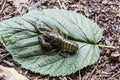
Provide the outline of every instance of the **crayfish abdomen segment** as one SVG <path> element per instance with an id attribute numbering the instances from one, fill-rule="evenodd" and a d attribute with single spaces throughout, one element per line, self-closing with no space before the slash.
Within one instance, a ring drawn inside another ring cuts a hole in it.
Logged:
<path id="1" fill-rule="evenodd" d="M 62 46 L 61 46 L 63 50 L 64 51 L 72 53 L 76 52 L 78 49 L 78 44 L 70 40 L 64 39 L 62 43 Z"/>

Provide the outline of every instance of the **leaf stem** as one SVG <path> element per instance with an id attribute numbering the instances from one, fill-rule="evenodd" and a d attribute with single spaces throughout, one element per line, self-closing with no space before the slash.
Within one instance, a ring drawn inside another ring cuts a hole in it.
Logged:
<path id="1" fill-rule="evenodd" d="M 101 45 L 97 45 L 98 47 L 105 48 L 115 49 L 116 47 L 115 46 L 111 46 Z"/>

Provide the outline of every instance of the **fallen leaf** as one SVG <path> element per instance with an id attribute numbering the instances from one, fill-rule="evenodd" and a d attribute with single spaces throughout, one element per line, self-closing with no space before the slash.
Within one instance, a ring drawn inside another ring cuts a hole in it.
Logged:
<path id="1" fill-rule="evenodd" d="M 2 79 L 3 80 L 28 80 L 26 77 L 18 73 L 14 68 L 10 68 L 6 67 L 0 65 L 0 80 Z"/>

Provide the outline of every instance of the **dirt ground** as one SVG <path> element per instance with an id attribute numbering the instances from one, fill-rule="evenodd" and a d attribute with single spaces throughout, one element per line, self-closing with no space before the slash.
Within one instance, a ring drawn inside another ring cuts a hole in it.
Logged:
<path id="1" fill-rule="evenodd" d="M 68 76 L 62 77 L 54 77 L 46 76 L 34 73 L 24 69 L 20 67 L 20 66 L 18 63 L 14 62 L 11 56 L 4 48 L 4 45 L 3 47 L 1 43 L 0 46 L 0 65 L 2 65 L 15 68 L 19 73 L 25 75 L 28 79 L 33 80 L 120 80 L 120 0 L 0 0 L 0 21 L 6 20 L 7 19 L 12 18 L 16 16 L 22 15 L 30 11 L 31 10 L 39 8 L 41 9 L 50 8 L 57 8 L 70 10 L 75 11 L 84 15 L 90 19 L 95 21 L 100 27 L 102 29 L 103 37 L 99 44 L 102 44 L 110 46 L 114 46 L 117 48 L 115 49 L 106 49 L 101 48 L 101 52 L 100 55 L 101 55 L 97 63 L 84 69 Z"/>

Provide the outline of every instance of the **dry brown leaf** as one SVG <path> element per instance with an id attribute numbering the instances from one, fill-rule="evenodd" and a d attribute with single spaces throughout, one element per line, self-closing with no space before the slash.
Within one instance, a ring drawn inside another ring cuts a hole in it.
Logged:
<path id="1" fill-rule="evenodd" d="M 6 67 L 0 65 L 0 80 L 2 79 L 7 80 L 28 80 L 26 77 L 18 73 L 14 68 L 10 68 Z"/>

